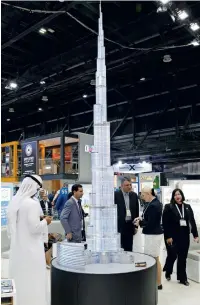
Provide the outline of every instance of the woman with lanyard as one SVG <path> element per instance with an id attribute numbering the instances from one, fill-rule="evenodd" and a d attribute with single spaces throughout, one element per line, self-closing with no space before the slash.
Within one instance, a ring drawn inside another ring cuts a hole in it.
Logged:
<path id="1" fill-rule="evenodd" d="M 193 210 L 189 204 L 184 203 L 185 199 L 183 192 L 179 189 L 175 189 L 172 193 L 171 201 L 170 204 L 166 204 L 164 209 L 162 222 L 164 230 L 164 235 L 167 252 L 167 257 L 165 265 L 163 271 L 166 271 L 165 276 L 168 281 L 171 280 L 171 275 L 173 271 L 173 266 L 176 259 L 177 259 L 177 280 L 182 284 L 186 286 L 190 286 L 187 280 L 186 267 L 186 263 L 190 242 L 190 232 L 192 233 L 196 242 L 199 242 L 198 233 L 196 223 L 194 217 Z"/>
<path id="2" fill-rule="evenodd" d="M 157 267 L 157 280 L 158 290 L 162 290 L 161 277 L 161 266 L 159 258 L 162 239 L 163 239 L 163 231 L 161 226 L 162 210 L 162 205 L 155 195 L 154 190 L 150 188 L 146 187 L 147 188 L 142 189 L 141 195 L 143 200 L 148 203 L 144 209 L 142 217 L 137 218 L 134 220 L 134 224 L 143 228 L 143 233 L 145 237 L 144 253 L 153 257 L 156 259 Z"/>

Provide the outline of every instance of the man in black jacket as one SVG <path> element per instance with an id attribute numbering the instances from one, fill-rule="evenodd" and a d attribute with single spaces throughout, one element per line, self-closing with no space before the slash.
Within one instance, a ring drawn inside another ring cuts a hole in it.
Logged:
<path id="1" fill-rule="evenodd" d="M 135 218 L 139 217 L 139 203 L 137 194 L 131 191 L 132 187 L 132 186 L 131 182 L 129 178 L 123 178 L 121 185 L 121 190 L 115 192 L 115 204 L 117 204 L 118 224 L 118 232 L 121 233 L 121 247 L 126 251 L 132 251 L 133 245 L 133 235 L 137 232 L 137 228 L 134 226 L 133 222 Z"/>

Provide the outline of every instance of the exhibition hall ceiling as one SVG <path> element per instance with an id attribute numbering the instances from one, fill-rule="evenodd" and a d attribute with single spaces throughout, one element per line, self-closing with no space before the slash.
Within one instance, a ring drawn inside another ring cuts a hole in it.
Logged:
<path id="1" fill-rule="evenodd" d="M 200 46 L 200 1 L 177 2 L 173 1 L 116 1 L 102 2 L 105 38 L 107 73 L 107 91 L 108 119 L 111 123 L 111 138 L 112 162 L 122 161 L 123 162 L 150 161 L 154 163 L 171 162 L 183 162 L 200 159 Z M 58 132 L 65 130 L 71 132 L 93 133 L 93 106 L 95 102 L 95 79 L 97 48 L 98 2 L 90 1 L 3 1 L 1 5 L 2 13 L 1 27 L 2 37 L 2 142 L 10 141 Z"/>

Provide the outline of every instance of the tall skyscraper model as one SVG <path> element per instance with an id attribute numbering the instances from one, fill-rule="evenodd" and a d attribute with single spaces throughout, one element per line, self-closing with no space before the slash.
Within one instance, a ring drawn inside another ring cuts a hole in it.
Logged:
<path id="1" fill-rule="evenodd" d="M 120 248 L 120 237 L 117 231 L 117 211 L 114 202 L 114 182 L 113 169 L 111 165 L 110 154 L 110 124 L 107 120 L 107 94 L 106 75 L 105 52 L 104 42 L 103 19 L 101 8 L 101 3 L 100 5 L 99 31 L 98 40 L 98 53 L 97 60 L 96 83 L 96 103 L 94 106 L 94 147 L 91 155 L 92 159 L 92 194 L 90 210 L 90 224 L 87 233 L 87 239 L 88 249 L 94 252 L 103 252 L 118 251 Z"/>

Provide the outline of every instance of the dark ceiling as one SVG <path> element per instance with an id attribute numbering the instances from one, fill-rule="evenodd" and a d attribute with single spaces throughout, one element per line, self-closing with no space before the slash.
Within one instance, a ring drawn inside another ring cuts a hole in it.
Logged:
<path id="1" fill-rule="evenodd" d="M 171 2 L 166 12 L 157 13 L 159 1 L 137 2 L 112 2 L 103 2 L 102 7 L 106 41 L 108 119 L 111 123 L 112 162 L 119 160 L 133 162 L 137 159 L 150 160 L 155 163 L 164 162 L 183 162 L 200 159 L 200 46 L 186 46 L 199 37 L 200 31 L 192 32 L 189 28 L 189 22 L 200 22 L 200 1 Z M 95 101 L 95 88 L 94 84 L 96 67 L 97 35 L 82 24 L 97 32 L 98 12 L 98 3 L 93 1 L 52 1 L 48 2 L 26 1 L 11 2 L 5 1 L 2 6 L 2 142 L 16 140 L 22 137 L 26 138 L 65 130 L 71 132 L 93 133 L 93 105 Z M 173 20 L 172 16 L 177 8 L 186 9 L 190 17 L 183 21 Z M 11 80 L 18 84 L 18 88 L 14 90 L 5 89 Z M 170 54 L 172 61 L 165 63 L 162 58 Z M 41 28 L 47 30 L 45 34 L 38 33 Z M 40 85 L 42 79 L 46 84 Z M 85 93 L 88 98 L 82 98 Z M 168 48 L 175 45 L 180 47 Z M 37 111 L 40 107 L 44 111 Z"/>

